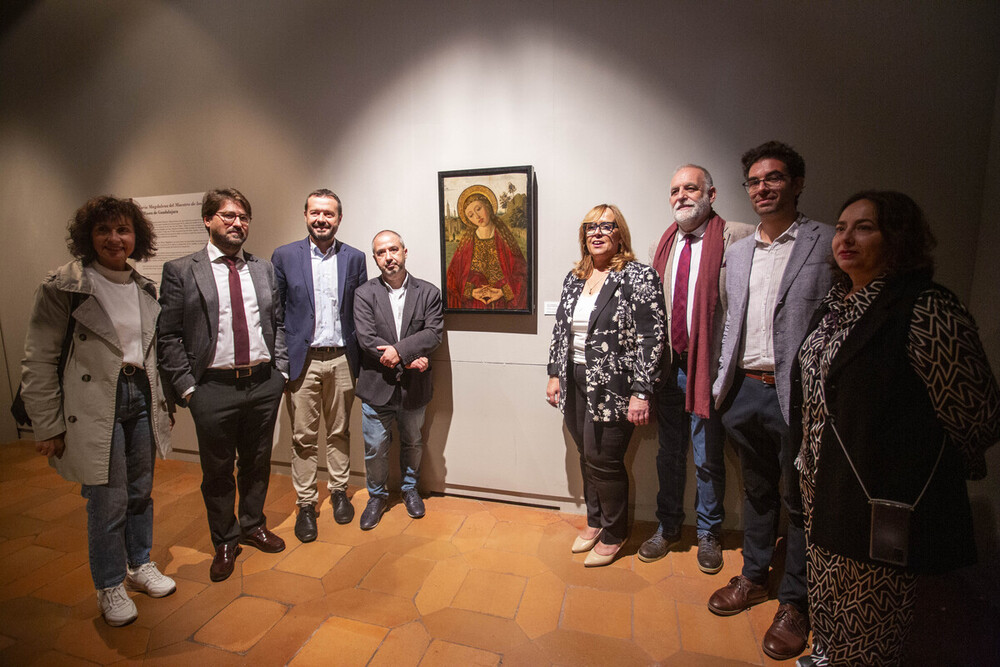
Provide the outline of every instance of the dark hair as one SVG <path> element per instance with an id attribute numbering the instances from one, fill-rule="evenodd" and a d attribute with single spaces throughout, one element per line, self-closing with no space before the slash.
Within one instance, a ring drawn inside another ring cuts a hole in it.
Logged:
<path id="1" fill-rule="evenodd" d="M 934 273 L 934 261 L 932 252 L 936 242 L 925 215 L 917 203 L 907 195 L 896 191 L 869 190 L 856 193 L 847 199 L 839 209 L 838 218 L 848 206 L 862 200 L 868 200 L 873 204 L 877 226 L 883 237 L 883 251 L 889 275 L 897 275 L 923 271 L 930 277 Z M 846 274 L 835 266 L 835 281 L 850 281 Z"/>
<path id="2" fill-rule="evenodd" d="M 136 203 L 130 199 L 120 199 L 110 196 L 99 196 L 89 200 L 77 210 L 68 225 L 67 245 L 71 254 L 87 265 L 97 259 L 97 253 L 93 246 L 92 233 L 95 226 L 103 222 L 123 220 L 131 221 L 135 235 L 135 247 L 129 257 L 138 260 L 145 260 L 154 256 L 156 251 L 156 235 L 151 224 Z"/>
<path id="3" fill-rule="evenodd" d="M 308 202 L 311 197 L 332 198 L 336 200 L 338 205 L 338 214 L 342 217 L 343 212 L 342 203 L 338 195 L 329 189 L 324 188 L 320 188 L 309 193 L 305 201 L 304 210 L 308 211 Z"/>
<path id="4" fill-rule="evenodd" d="M 233 201 L 239 204 L 244 210 L 247 216 L 252 218 L 252 210 L 249 202 L 241 192 L 234 188 L 227 188 L 223 189 L 214 189 L 206 192 L 203 199 L 201 213 L 203 219 L 212 218 L 227 201 Z"/>
<path id="5" fill-rule="evenodd" d="M 788 169 L 791 179 L 804 178 L 805 174 L 805 164 L 802 156 L 790 146 L 784 143 L 772 140 L 746 151 L 741 158 L 744 179 L 748 177 L 751 166 L 764 159 L 776 159 L 782 161 Z"/>

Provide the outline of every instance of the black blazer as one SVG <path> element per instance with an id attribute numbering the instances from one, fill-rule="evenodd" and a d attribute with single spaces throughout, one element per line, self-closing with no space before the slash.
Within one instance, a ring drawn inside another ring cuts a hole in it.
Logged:
<path id="1" fill-rule="evenodd" d="M 594 421 L 607 422 L 626 421 L 630 396 L 635 392 L 652 393 L 658 381 L 666 336 L 664 299 L 662 285 L 655 269 L 634 261 L 627 263 L 623 270 L 609 272 L 590 317 L 585 348 L 588 405 Z M 571 342 L 573 313 L 586 281 L 570 272 L 564 281 L 553 332 L 547 369 L 549 376 L 560 378 L 560 409 L 565 410 L 566 382 L 572 358 Z"/>
<path id="2" fill-rule="evenodd" d="M 917 499 L 933 468 L 946 436 L 924 382 L 914 370 L 908 356 L 907 341 L 915 300 L 932 283 L 911 278 L 890 280 L 851 331 L 832 362 L 824 386 L 827 409 L 859 474 L 872 497 L 912 504 Z M 970 508 L 961 453 L 953 444 L 947 443 L 927 491 L 912 515 L 908 571 L 923 573 L 943 572 L 975 562 L 975 546 Z M 831 551 L 860 561 L 873 562 L 868 558 L 872 509 L 829 423 L 824 427 L 821 452 L 817 465 L 815 496 L 812 509 L 811 541 Z M 802 442 L 801 373 L 797 355 L 793 375 L 791 431 L 795 442 Z M 827 310 L 818 309 L 809 331 L 815 328 Z"/>
<path id="3" fill-rule="evenodd" d="M 160 298 L 161 310 L 157 326 L 159 367 L 165 391 L 173 403 L 179 403 L 179 398 L 188 389 L 196 385 L 215 355 L 219 320 L 219 298 L 210 260 L 206 248 L 197 252 L 166 263 L 163 268 Z M 287 375 L 288 364 L 283 323 L 283 312 L 271 263 L 244 251 L 254 286 L 259 309 L 263 337 L 274 366 Z"/>
<path id="4" fill-rule="evenodd" d="M 356 388 L 356 395 L 370 405 L 379 406 L 386 405 L 391 399 L 397 387 L 402 391 L 403 408 L 412 409 L 426 405 L 432 397 L 432 377 L 430 368 L 423 372 L 403 367 L 420 357 L 430 357 L 443 338 L 443 312 L 441 294 L 437 287 L 412 275 L 408 276 L 401 326 L 401 336 L 397 337 L 388 292 L 380 277 L 368 281 L 356 289 L 354 304 L 354 321 L 361 350 L 361 368 Z M 401 358 L 401 367 L 388 369 L 378 361 L 383 353 L 376 348 L 382 345 L 393 345 Z"/>

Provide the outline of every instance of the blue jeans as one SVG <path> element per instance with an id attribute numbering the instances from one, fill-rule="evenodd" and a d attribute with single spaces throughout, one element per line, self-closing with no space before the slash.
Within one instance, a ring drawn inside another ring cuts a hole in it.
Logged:
<path id="1" fill-rule="evenodd" d="M 114 425 L 110 449 L 108 481 L 105 485 L 82 485 L 82 496 L 87 499 L 89 561 L 94 585 L 98 589 L 116 586 L 125 580 L 127 563 L 134 568 L 149 562 L 152 543 L 153 502 L 150 496 L 152 490 L 155 447 L 149 413 L 150 393 L 149 382 L 143 370 L 138 370 L 132 375 L 120 374 L 118 380 Z"/>
<path id="2" fill-rule="evenodd" d="M 366 478 L 369 497 L 387 497 L 386 483 L 388 476 L 388 455 L 392 437 L 392 422 L 396 421 L 400 436 L 400 455 L 401 491 L 416 490 L 418 480 L 422 449 L 421 429 L 424 421 L 425 406 L 412 409 L 403 408 L 399 390 L 385 406 L 374 406 L 362 401 L 362 430 L 365 447 Z"/>
<path id="3" fill-rule="evenodd" d="M 719 537 L 724 516 L 725 471 L 724 456 L 725 431 L 720 417 L 711 405 L 708 420 L 685 411 L 685 396 L 687 380 L 686 369 L 678 368 L 657 391 L 656 399 L 659 445 L 656 461 L 659 484 L 656 514 L 664 535 L 678 536 L 684 517 L 684 493 L 687 470 L 687 446 L 690 437 L 696 470 L 696 498 L 697 532 L 699 537 L 709 534 Z"/>

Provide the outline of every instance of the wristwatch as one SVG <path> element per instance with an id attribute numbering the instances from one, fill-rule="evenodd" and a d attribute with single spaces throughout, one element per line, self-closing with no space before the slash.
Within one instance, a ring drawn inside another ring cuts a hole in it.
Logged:
<path id="1" fill-rule="evenodd" d="M 643 392 L 633 392 L 632 396 L 645 401 L 649 400 L 649 395 Z"/>

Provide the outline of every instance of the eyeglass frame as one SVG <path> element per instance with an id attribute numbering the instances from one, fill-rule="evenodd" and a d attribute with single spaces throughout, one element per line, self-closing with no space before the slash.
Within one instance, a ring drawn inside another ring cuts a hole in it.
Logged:
<path id="1" fill-rule="evenodd" d="M 774 170 L 765 175 L 763 179 L 750 178 L 743 182 L 742 185 L 748 194 L 758 190 L 762 183 L 766 183 L 770 187 L 777 187 L 783 183 L 792 181 L 791 176 L 779 170 Z"/>
<path id="2" fill-rule="evenodd" d="M 595 236 L 599 233 L 605 235 L 610 235 L 618 226 L 617 221 L 601 221 L 599 222 L 589 222 L 584 224 L 584 233 L 585 237 Z"/>
<path id="3" fill-rule="evenodd" d="M 218 216 L 228 225 L 236 224 L 235 223 L 238 218 L 242 225 L 246 225 L 250 223 L 252 219 L 249 215 L 236 213 L 228 211 L 226 212 L 218 211 L 214 214 Z"/>

